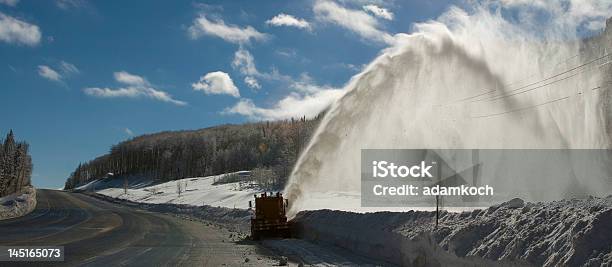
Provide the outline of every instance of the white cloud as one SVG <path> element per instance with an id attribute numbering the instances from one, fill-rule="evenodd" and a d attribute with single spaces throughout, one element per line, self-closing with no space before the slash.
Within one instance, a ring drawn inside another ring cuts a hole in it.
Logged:
<path id="1" fill-rule="evenodd" d="M 134 134 L 132 130 L 128 128 L 125 128 L 124 130 L 127 135 L 130 136 L 134 136 Z"/>
<path id="2" fill-rule="evenodd" d="M 40 76 L 50 80 L 58 82 L 62 80 L 63 77 L 56 71 L 50 67 L 45 65 L 39 65 L 38 68 L 38 73 Z"/>
<path id="3" fill-rule="evenodd" d="M 302 95 L 297 93 L 293 93 L 280 100 L 276 104 L 269 108 L 264 108 L 256 106 L 251 99 L 242 99 L 232 107 L 225 110 L 223 113 L 228 114 L 236 114 L 245 116 L 255 120 L 274 120 L 303 117 L 301 116 L 312 117 L 317 115 L 326 108 L 344 93 L 340 90 L 322 90 L 312 94 Z"/>
<path id="4" fill-rule="evenodd" d="M 319 0 L 315 2 L 313 10 L 317 19 L 321 21 L 335 24 L 351 31 L 366 39 L 378 42 L 387 43 L 393 43 L 393 36 L 379 28 L 379 23 L 375 18 L 361 10 L 350 9 L 341 6 L 334 2 L 325 0 Z"/>
<path id="5" fill-rule="evenodd" d="M 278 55 L 289 58 L 295 58 L 297 55 L 297 53 L 295 49 L 288 48 L 282 49 L 284 48 L 280 48 L 275 51 Z"/>
<path id="6" fill-rule="evenodd" d="M 84 0 L 56 0 L 56 4 L 58 8 L 65 10 L 71 9 L 75 9 L 83 7 L 87 5 L 87 2 Z"/>
<path id="7" fill-rule="evenodd" d="M 549 29 L 553 26 L 569 28 L 579 28 L 582 26 L 588 30 L 596 31 L 604 28 L 606 20 L 612 13 L 612 1 L 592 0 L 498 0 L 491 3 L 500 5 L 506 8 L 514 8 L 518 10 L 518 13 L 526 17 L 530 14 L 544 18 L 549 17 L 550 21 L 543 21 L 539 20 L 537 27 L 545 27 Z M 549 12 L 550 16 L 542 16 L 541 11 Z"/>
<path id="8" fill-rule="evenodd" d="M 200 78 L 198 82 L 192 84 L 193 90 L 200 90 L 207 94 L 226 94 L 230 95 L 234 97 L 240 97 L 239 91 L 228 74 L 224 72 L 218 71 L 214 71 L 216 72 L 211 72 Z"/>
<path id="9" fill-rule="evenodd" d="M 358 65 L 347 63 L 336 63 L 332 64 L 323 66 L 323 68 L 328 69 L 345 69 L 356 72 L 359 72 L 364 69 L 365 65 Z"/>
<path id="10" fill-rule="evenodd" d="M 251 53 L 247 50 L 240 47 L 240 49 L 235 52 L 233 61 L 232 62 L 232 67 L 239 70 L 242 74 L 247 75 L 259 75 L 259 71 L 257 69 L 255 65 L 254 59 Z"/>
<path id="11" fill-rule="evenodd" d="M 251 40 L 260 41 L 267 39 L 267 35 L 258 31 L 250 26 L 243 28 L 232 25 L 227 25 L 222 19 L 217 19 L 214 21 L 210 20 L 203 14 L 194 20 L 193 24 L 189 27 L 188 32 L 192 39 L 196 39 L 204 35 L 216 36 L 228 42 L 241 44 L 250 42 Z"/>
<path id="12" fill-rule="evenodd" d="M 314 117 L 327 108 L 335 101 L 344 94 L 343 90 L 325 86 L 319 86 L 313 83 L 312 78 L 306 74 L 302 74 L 300 80 L 292 83 L 291 87 L 294 91 L 277 102 L 270 107 L 266 108 L 257 106 L 251 99 L 242 99 L 232 107 L 227 108 L 222 112 L 225 114 L 236 114 L 248 117 L 254 120 L 276 120 L 281 119 L 296 118 L 304 116 L 309 117 Z"/>
<path id="13" fill-rule="evenodd" d="M 40 43 L 41 33 L 38 26 L 28 23 L 4 14 L 0 12 L 0 41 L 2 41 L 13 44 L 19 44 L 31 46 L 34 46 Z"/>
<path id="14" fill-rule="evenodd" d="M 235 53 L 234 58 L 232 62 L 232 67 L 237 70 L 243 75 L 248 76 L 252 79 L 261 78 L 261 79 L 291 82 L 293 81 L 291 77 L 284 75 L 280 73 L 275 69 L 269 72 L 261 72 L 257 69 L 254 58 L 250 52 L 241 46 Z"/>
<path id="15" fill-rule="evenodd" d="M 278 26 L 282 26 L 295 27 L 297 28 L 310 30 L 311 28 L 310 24 L 306 20 L 294 17 L 294 16 L 282 13 L 281 13 L 265 22 L 269 25 Z"/>
<path id="16" fill-rule="evenodd" d="M 104 88 L 92 87 L 90 88 L 85 88 L 84 91 L 87 94 L 92 96 L 108 98 L 119 97 L 136 97 L 143 94 L 143 90 L 134 87 L 120 88 L 116 89 L 108 88 Z"/>
<path id="17" fill-rule="evenodd" d="M 257 79 L 254 78 L 250 76 L 248 76 L 244 78 L 244 82 L 251 88 L 256 89 L 260 89 L 261 87 L 261 86 L 257 80 Z"/>
<path id="18" fill-rule="evenodd" d="M 80 72 L 80 71 L 75 65 L 65 61 L 61 61 L 60 63 L 60 67 L 61 71 L 65 74 L 79 74 Z"/>
<path id="19" fill-rule="evenodd" d="M 366 11 L 370 12 L 376 16 L 387 20 L 393 20 L 394 14 L 385 8 L 380 7 L 376 5 L 371 4 L 363 6 L 363 10 Z"/>
<path id="20" fill-rule="evenodd" d="M 128 97 L 130 98 L 145 97 L 160 101 L 182 106 L 187 104 L 186 102 L 174 99 L 170 94 L 161 90 L 152 87 L 152 85 L 144 78 L 140 76 L 134 75 L 124 71 L 114 72 L 114 77 L 116 81 L 125 85 L 125 87 L 115 88 L 106 88 L 92 87 L 83 89 L 84 93 L 91 96 L 105 98 Z"/>
<path id="21" fill-rule="evenodd" d="M 251 88 L 260 89 L 261 87 L 258 81 L 254 76 L 261 77 L 266 77 L 267 75 L 261 73 L 257 70 L 253 56 L 251 55 L 249 51 L 244 49 L 241 46 L 240 49 L 235 52 L 234 58 L 232 62 L 232 67 L 239 70 L 241 74 L 246 75 L 244 82 Z"/>
<path id="22" fill-rule="evenodd" d="M 0 0 L 0 4 L 4 4 L 12 7 L 16 6 L 19 2 L 19 0 Z"/>
<path id="23" fill-rule="evenodd" d="M 76 66 L 72 64 L 65 61 L 60 61 L 58 68 L 54 69 L 52 67 L 45 65 L 38 65 L 38 73 L 40 76 L 50 80 L 55 81 L 62 82 L 65 78 L 74 74 L 78 74 L 80 72 Z M 55 69 L 60 69 L 58 70 Z"/>
<path id="24" fill-rule="evenodd" d="M 121 72 L 115 72 L 114 75 L 115 80 L 121 83 L 134 86 L 149 86 L 149 82 L 144 78 L 140 76 L 131 74 L 127 72 L 123 71 L 119 71 Z"/>

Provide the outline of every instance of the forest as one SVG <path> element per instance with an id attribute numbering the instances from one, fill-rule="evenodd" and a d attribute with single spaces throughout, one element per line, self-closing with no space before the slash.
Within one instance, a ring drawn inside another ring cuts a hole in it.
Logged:
<path id="1" fill-rule="evenodd" d="M 303 118 L 279 121 L 248 123 L 237 125 L 224 125 L 196 130 L 163 132 L 139 136 L 112 146 L 108 153 L 90 161 L 80 163 L 66 181 L 64 189 L 71 189 L 94 179 L 117 177 L 148 177 L 160 183 L 183 178 L 215 175 L 244 170 L 259 170 L 255 173 L 266 174 L 267 183 L 278 189 L 284 185 L 301 151 L 307 144 L 310 137 L 321 119 L 322 114 L 312 119 Z"/>
<path id="2" fill-rule="evenodd" d="M 6 136 L 5 140 L 0 140 L 0 197 L 6 196 L 12 194 L 21 192 L 23 187 L 31 185 L 31 177 L 33 165 L 32 162 L 31 157 L 28 153 L 29 145 L 25 142 L 16 142 L 12 129 Z"/>

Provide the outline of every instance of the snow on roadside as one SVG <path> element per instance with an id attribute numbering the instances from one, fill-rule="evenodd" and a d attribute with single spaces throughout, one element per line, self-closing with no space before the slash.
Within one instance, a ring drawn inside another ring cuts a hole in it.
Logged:
<path id="1" fill-rule="evenodd" d="M 233 232 L 238 239 L 245 239 L 250 233 L 250 220 L 253 212 L 248 209 L 248 201 L 253 199 L 253 194 L 261 193 L 255 185 L 242 183 L 212 184 L 222 175 L 196 178 L 188 178 L 155 185 L 146 185 L 146 181 L 131 182 L 127 195 L 121 187 L 123 180 L 119 178 L 97 181 L 80 186 L 77 190 L 84 191 L 89 195 L 106 201 L 156 212 L 170 214 L 192 220 L 192 219 L 201 220 L 205 223 L 213 223 Z M 299 261 L 312 266 L 379 266 L 384 265 L 356 255 L 349 251 L 340 248 L 318 244 L 296 239 L 288 239 L 284 240 L 266 240 L 262 245 L 282 255 L 288 255 Z M 187 182 L 186 190 L 179 196 L 177 190 L 177 184 Z M 97 194 L 86 192 L 95 190 Z"/>
<path id="2" fill-rule="evenodd" d="M 438 227 L 435 227 L 435 212 L 418 211 L 406 212 L 381 212 L 364 214 L 326 210 L 298 212 L 295 221 L 302 238 L 331 244 L 399 265 L 415 266 L 430 265 L 476 266 L 488 265 L 585 266 L 612 266 L 612 196 L 605 198 L 574 199 L 543 203 L 525 203 L 518 199 L 485 209 L 458 213 L 446 212 L 442 213 Z"/>
<path id="3" fill-rule="evenodd" d="M 324 192 L 309 192 L 308 197 L 300 203 L 294 205 L 298 205 L 308 202 L 307 209 L 302 206 L 295 206 L 295 209 L 300 211 L 311 210 L 320 210 L 325 209 L 361 213 L 387 211 L 394 212 L 423 211 L 434 211 L 435 207 L 373 207 L 361 207 L 361 192 L 339 191 L 330 191 Z M 469 211 L 479 208 L 477 207 L 448 207 L 446 210 L 450 212 L 456 212 Z"/>
<path id="4" fill-rule="evenodd" d="M 129 206 L 155 212 L 169 214 L 190 220 L 198 220 L 210 225 L 211 224 L 227 229 L 234 235 L 228 238 L 236 242 L 241 242 L 248 237 L 250 230 L 250 219 L 252 215 L 251 211 L 243 209 L 222 207 L 198 206 L 183 204 L 172 204 L 168 203 L 154 204 L 141 203 L 123 199 L 119 199 L 99 194 L 85 192 L 90 196 L 113 203 Z M 366 257 L 355 254 L 348 250 L 332 246 L 296 239 L 284 239 L 282 240 L 266 240 L 262 242 L 263 245 L 281 255 L 288 256 L 292 259 L 310 266 L 384 266 L 389 264 L 383 262 L 373 261 Z"/>
<path id="5" fill-rule="evenodd" d="M 123 188 L 119 187 L 102 189 L 95 192 L 111 197 L 140 203 L 161 204 L 184 204 L 196 206 L 201 206 L 205 205 L 217 207 L 248 209 L 248 202 L 253 199 L 253 195 L 262 192 L 254 186 L 247 186 L 243 183 L 239 182 L 213 185 L 214 181 L 224 175 L 222 175 L 182 179 L 154 185 L 143 186 L 138 188 L 129 188 L 126 195 Z M 177 188 L 177 184 L 186 185 L 183 192 L 179 194 Z M 93 186 L 93 184 L 84 185 L 85 189 Z"/>
<path id="6" fill-rule="evenodd" d="M 14 194 L 0 198 L 0 220 L 8 219 L 23 216 L 31 212 L 36 206 L 36 190 L 32 187 L 25 187 L 22 193 L 18 195 Z"/>
<path id="7" fill-rule="evenodd" d="M 457 266 L 492 265 L 540 265 L 545 266 L 568 265 L 582 265 L 595 266 L 612 264 L 612 196 L 605 198 L 576 199 L 544 203 L 524 203 L 520 198 L 485 209 L 466 210 L 462 212 L 442 211 L 439 227 L 434 227 L 435 213 L 430 211 L 381 212 L 325 210 L 303 211 L 297 214 L 295 221 L 301 236 L 310 242 L 304 244 L 328 244 L 344 248 L 353 253 L 385 262 L 400 265 L 453 265 Z M 153 185 L 140 181 L 131 186 L 126 195 L 121 187 L 107 188 L 98 191 L 100 197 L 153 211 L 171 213 L 213 222 L 238 232 L 243 236 L 248 235 L 251 212 L 247 210 L 249 201 L 259 192 L 256 188 L 239 183 L 213 184 L 221 176 L 197 177 Z M 323 209 L 326 203 L 334 203 L 340 208 L 356 205 L 356 196 L 330 193 L 318 199 Z M 281 250 L 288 247 L 297 248 L 296 253 L 303 254 L 313 250 L 295 240 L 266 244 Z M 187 183 L 186 190 L 179 195 L 176 184 Z M 83 191 L 104 184 L 100 182 L 84 186 Z M 343 258 L 334 253 L 334 263 L 341 263 Z M 117 184 L 122 180 L 104 182 Z"/>

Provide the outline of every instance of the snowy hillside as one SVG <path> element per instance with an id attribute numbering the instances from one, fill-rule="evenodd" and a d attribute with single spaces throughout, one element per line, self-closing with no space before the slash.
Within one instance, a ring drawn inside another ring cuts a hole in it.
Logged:
<path id="1" fill-rule="evenodd" d="M 134 177 L 129 178 L 128 191 L 126 195 L 123 186 L 124 180 L 120 178 L 99 180 L 95 180 L 74 189 L 78 191 L 94 191 L 100 194 L 115 198 L 129 200 L 134 202 L 154 204 L 184 204 L 198 206 L 209 205 L 207 206 L 247 209 L 249 200 L 253 200 L 253 195 L 264 192 L 255 184 L 240 182 L 221 184 L 212 184 L 224 175 L 238 174 L 232 173 L 213 176 L 190 178 L 182 179 L 159 184 L 154 184 L 150 179 Z M 403 208 L 399 207 L 375 208 L 361 207 L 360 192 L 338 192 L 330 191 L 323 193 L 315 193 L 309 203 L 308 209 L 312 210 L 325 209 L 330 209 L 342 211 L 351 211 L 360 213 L 382 211 L 380 210 L 399 212 L 414 210 L 431 210 L 435 208 L 429 207 Z M 184 187 L 186 182 L 186 186 L 178 196 L 177 183 Z M 467 208 L 449 208 L 448 211 L 459 212 Z"/>
<path id="2" fill-rule="evenodd" d="M 221 184 L 213 184 L 215 180 L 220 179 L 223 175 L 181 179 L 159 184 L 153 184 L 150 180 L 144 179 L 130 179 L 126 195 L 123 186 L 123 179 L 114 179 L 109 181 L 101 180 L 97 180 L 81 186 L 77 187 L 77 190 L 86 191 L 95 191 L 100 194 L 115 198 L 129 200 L 134 202 L 156 204 L 184 204 L 198 206 L 209 205 L 207 206 L 247 209 L 249 200 L 253 200 L 253 195 L 261 192 L 255 184 L 251 184 L 244 182 L 237 182 Z M 179 196 L 178 188 L 179 184 L 181 187 L 181 192 Z"/>

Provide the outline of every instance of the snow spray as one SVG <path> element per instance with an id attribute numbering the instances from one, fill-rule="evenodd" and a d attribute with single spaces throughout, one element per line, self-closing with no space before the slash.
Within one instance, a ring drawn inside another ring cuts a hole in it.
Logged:
<path id="1" fill-rule="evenodd" d="M 285 190 L 291 204 L 290 215 L 309 208 L 311 201 L 330 192 L 329 209 L 343 206 L 337 192 L 360 192 L 360 150 L 372 148 L 457 149 L 487 149 L 610 148 L 610 107 L 612 44 L 611 24 L 605 31 L 605 19 L 612 14 L 612 4 L 606 1 L 567 1 L 560 1 L 503 1 L 488 1 L 461 8 L 453 6 L 436 20 L 415 24 L 411 34 L 395 34 L 394 44 L 387 48 L 360 73 L 352 78 L 344 87 L 345 94 L 331 106 L 296 164 Z M 581 179 L 579 187 L 591 194 L 606 194 L 611 191 L 610 181 L 596 182 Z M 549 197 L 556 198 L 568 193 L 570 181 L 558 181 L 558 186 L 550 188 Z M 349 210 L 356 207 L 342 207 Z"/>

